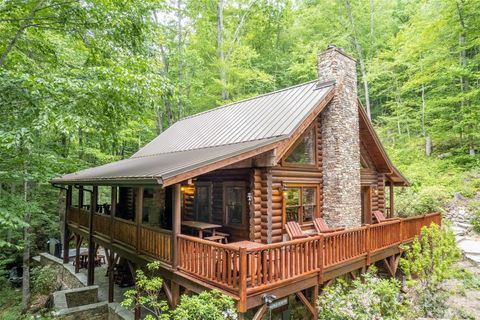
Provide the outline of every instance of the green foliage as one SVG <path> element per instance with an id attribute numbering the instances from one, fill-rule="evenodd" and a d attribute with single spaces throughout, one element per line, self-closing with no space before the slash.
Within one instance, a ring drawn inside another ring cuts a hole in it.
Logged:
<path id="1" fill-rule="evenodd" d="M 414 279 L 420 283 L 422 288 L 432 291 L 437 288 L 440 283 L 456 274 L 453 266 L 459 259 L 461 254 L 456 245 L 455 237 L 449 226 L 445 224 L 441 226 L 432 223 L 429 227 L 422 228 L 420 237 L 416 238 L 411 245 L 406 247 L 405 258 L 400 259 L 400 266 L 405 273 L 410 279 Z"/>
<path id="2" fill-rule="evenodd" d="M 211 291 L 205 291 L 197 295 L 190 296 L 182 295 L 180 303 L 174 311 L 170 311 L 165 298 L 161 296 L 163 281 L 161 277 L 155 275 L 155 273 L 160 267 L 160 263 L 156 261 L 147 265 L 148 275 L 140 269 L 136 271 L 136 280 L 135 289 L 129 290 L 124 293 L 124 299 L 121 305 L 128 308 L 142 307 L 150 313 L 145 319 L 149 320 L 166 320 L 170 319 L 179 320 L 189 319 L 194 320 L 200 319 L 209 320 L 218 320 L 229 319 L 233 320 L 237 318 L 234 301 L 230 298 L 215 290 Z"/>
<path id="3" fill-rule="evenodd" d="M 237 319 L 237 317 L 234 300 L 224 295 L 215 289 L 211 291 L 205 291 L 197 295 L 189 296 L 183 295 L 179 304 L 172 314 L 174 320 L 195 320 L 199 319 L 210 320 L 224 320 L 222 319 L 232 320 Z"/>
<path id="4" fill-rule="evenodd" d="M 150 274 L 146 274 L 140 269 L 136 270 L 135 285 L 135 289 L 129 290 L 124 293 L 124 299 L 122 302 L 122 306 L 132 309 L 136 307 L 142 307 L 150 313 L 146 318 L 147 320 L 160 319 L 164 320 L 169 319 L 168 306 L 165 300 L 160 295 L 161 290 L 162 292 L 163 281 L 161 277 L 155 275 L 155 273 L 160 267 L 160 263 L 157 261 L 147 264 L 147 269 Z"/>
<path id="5" fill-rule="evenodd" d="M 62 286 L 58 278 L 59 268 L 54 266 L 38 266 L 31 270 L 32 283 L 33 291 L 37 294 L 48 295 L 57 290 Z"/>
<path id="6" fill-rule="evenodd" d="M 335 286 L 325 288 L 323 294 L 319 297 L 317 305 L 319 313 L 319 319 L 345 320 L 350 319 L 403 319 L 407 312 L 408 306 L 405 301 L 401 301 L 400 296 L 400 289 L 401 285 L 399 281 L 395 279 L 382 279 L 371 273 L 366 273 L 360 278 L 356 279 L 350 284 L 342 280 L 338 280 Z"/>

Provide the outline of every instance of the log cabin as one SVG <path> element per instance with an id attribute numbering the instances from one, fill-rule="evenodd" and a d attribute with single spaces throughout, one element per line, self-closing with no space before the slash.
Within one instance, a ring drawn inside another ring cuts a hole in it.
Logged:
<path id="1" fill-rule="evenodd" d="M 410 184 L 393 165 L 381 143 L 357 96 L 356 62 L 340 48 L 331 46 L 317 56 L 318 79 L 298 85 L 218 107 L 180 120 L 127 159 L 54 178 L 51 183 L 65 189 L 66 209 L 62 231 L 64 235 L 64 263 L 68 263 L 68 250 L 71 241 L 75 241 L 77 266 L 80 246 L 83 240 L 88 242 L 88 284 L 94 284 L 94 260 L 96 247 L 103 246 L 107 254 L 109 274 L 109 301 L 113 301 L 113 270 L 120 259 L 126 260 L 131 271 L 155 259 L 161 262 L 161 274 L 165 280 L 164 288 L 169 304 L 175 308 L 181 291 L 198 292 L 208 289 L 217 289 L 236 300 L 241 317 L 252 308 L 257 320 L 283 297 L 294 296 L 304 305 L 314 319 L 317 315 L 315 303 L 319 290 L 337 277 L 348 275 L 353 277 L 373 264 L 382 264 L 391 275 L 395 275 L 401 253 L 400 245 L 408 242 L 418 235 L 422 226 L 442 222 L 439 213 L 404 219 L 392 219 L 379 223 L 372 218 L 372 212 L 379 211 L 388 217 L 395 217 L 394 187 L 404 187 Z M 295 220 L 308 237 L 292 240 L 286 235 L 285 224 Z M 329 227 L 343 229 L 327 233 L 316 233 L 313 221 L 321 216 Z"/>

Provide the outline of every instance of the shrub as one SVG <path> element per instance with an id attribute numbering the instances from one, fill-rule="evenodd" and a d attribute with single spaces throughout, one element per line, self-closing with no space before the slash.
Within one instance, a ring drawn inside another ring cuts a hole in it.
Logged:
<path id="1" fill-rule="evenodd" d="M 428 227 L 422 227 L 420 237 L 416 238 L 411 245 L 406 247 L 405 258 L 400 259 L 400 266 L 405 273 L 411 280 L 413 275 L 421 283 L 423 287 L 430 289 L 435 289 L 439 283 L 455 275 L 455 270 L 452 265 L 459 260 L 461 254 L 456 245 L 455 237 L 449 225 L 445 224 L 441 227 L 433 223 Z"/>
<path id="2" fill-rule="evenodd" d="M 409 279 L 409 285 L 411 289 L 407 297 L 411 302 L 417 316 L 442 317 L 446 308 L 445 301 L 448 294 L 441 290 L 439 286 L 443 281 L 459 274 L 453 266 L 460 258 L 460 251 L 456 245 L 455 237 L 449 225 L 445 224 L 441 227 L 432 223 L 429 227 L 422 228 L 420 237 L 416 238 L 410 246 L 406 247 L 405 258 L 400 259 L 400 266 Z"/>
<path id="3" fill-rule="evenodd" d="M 403 190 L 398 193 L 395 201 L 396 205 L 396 210 L 401 217 L 406 217 L 441 211 L 443 206 L 451 196 L 442 187 L 436 186 L 427 186 L 416 191 L 412 188 Z"/>
<path id="4" fill-rule="evenodd" d="M 190 296 L 183 295 L 180 302 L 175 311 L 172 312 L 174 320 L 195 320 L 199 319 L 206 320 L 225 320 L 223 319 L 232 320 L 237 319 L 237 315 L 234 302 L 231 298 L 224 295 L 216 290 L 211 291 L 204 291 L 198 295 Z"/>
<path id="5" fill-rule="evenodd" d="M 370 273 L 366 273 L 360 278 L 355 280 L 350 284 L 342 280 L 338 280 L 336 285 L 325 289 L 324 293 L 320 296 L 317 303 L 319 314 L 319 319 L 345 320 L 350 319 L 403 319 L 407 311 L 406 303 L 400 299 L 400 282 L 395 279 L 381 279 Z"/>
<path id="6" fill-rule="evenodd" d="M 122 306 L 132 309 L 136 307 L 140 307 L 151 313 L 144 318 L 147 320 L 166 320 L 170 319 L 179 320 L 189 319 L 194 320 L 200 319 L 205 320 L 218 320 L 222 319 L 233 320 L 237 319 L 234 300 L 215 290 L 209 292 L 205 291 L 197 295 L 191 296 L 183 295 L 180 302 L 175 311 L 169 311 L 167 303 L 161 296 L 163 282 L 162 278 L 155 275 L 160 266 L 160 262 L 157 261 L 147 264 L 147 273 L 139 269 L 136 273 L 136 281 L 135 288 L 124 293 L 124 298 Z"/>
<path id="7" fill-rule="evenodd" d="M 476 210 L 472 215 L 471 219 L 470 220 L 471 225 L 472 223 L 473 229 L 476 233 L 480 233 L 480 210 Z"/>
<path id="8" fill-rule="evenodd" d="M 58 268 L 51 266 L 40 266 L 32 269 L 32 284 L 33 292 L 37 294 L 47 295 L 58 289 L 61 285 L 57 275 L 58 275 Z"/>
<path id="9" fill-rule="evenodd" d="M 125 307 L 130 308 L 140 307 L 150 312 L 152 314 L 147 315 L 145 319 L 147 320 L 160 319 L 164 320 L 169 319 L 168 306 L 165 300 L 161 299 L 160 295 L 163 284 L 162 278 L 155 275 L 155 273 L 160 267 L 160 263 L 156 261 L 151 263 L 147 264 L 148 275 L 145 274 L 143 270 L 139 269 L 136 272 L 135 289 L 129 290 L 124 293 L 124 299 L 121 304 Z"/>

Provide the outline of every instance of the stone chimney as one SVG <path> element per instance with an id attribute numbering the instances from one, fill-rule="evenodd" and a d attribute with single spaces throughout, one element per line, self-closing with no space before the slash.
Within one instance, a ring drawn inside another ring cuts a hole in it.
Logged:
<path id="1" fill-rule="evenodd" d="M 361 193 L 360 170 L 359 119 L 357 101 L 357 90 L 356 61 L 341 50 L 330 44 L 326 52 L 319 53 L 317 63 L 319 83 L 334 81 L 335 96 L 327 107 L 321 113 L 322 132 L 323 190 L 323 214 L 326 221 L 331 227 L 345 226 L 350 227 L 361 225 Z"/>

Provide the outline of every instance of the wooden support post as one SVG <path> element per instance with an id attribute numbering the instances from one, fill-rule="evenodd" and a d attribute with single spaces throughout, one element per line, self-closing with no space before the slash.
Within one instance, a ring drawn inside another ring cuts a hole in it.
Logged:
<path id="1" fill-rule="evenodd" d="M 78 206 L 81 210 L 83 208 L 84 202 L 83 204 L 84 200 L 84 190 L 83 186 L 79 186 L 78 189 L 79 194 L 78 195 Z"/>
<path id="2" fill-rule="evenodd" d="M 136 272 L 137 266 L 134 264 L 129 260 L 127 260 L 127 264 L 134 280 L 135 284 L 135 288 L 137 292 L 136 300 L 138 301 L 139 300 L 138 289 L 136 282 Z M 141 318 L 141 308 L 139 304 L 137 304 L 135 305 L 134 314 L 134 320 L 140 320 Z"/>
<path id="3" fill-rule="evenodd" d="M 69 221 L 68 213 L 70 208 L 72 204 L 72 186 L 68 186 L 66 192 L 65 208 L 64 221 L 64 225 L 63 232 L 64 236 L 63 241 L 63 263 L 65 264 L 69 262 L 69 250 L 70 238 L 70 234 L 68 226 L 68 219 Z"/>
<path id="4" fill-rule="evenodd" d="M 111 245 L 113 245 L 114 235 L 114 220 L 116 212 L 117 200 L 117 187 L 115 186 L 114 185 L 111 189 L 111 204 L 110 223 L 110 241 Z"/>
<path id="5" fill-rule="evenodd" d="M 324 244 L 325 242 L 323 233 L 318 236 L 320 237 L 319 241 L 318 254 L 319 272 L 318 282 L 319 284 L 323 284 L 324 272 Z"/>
<path id="6" fill-rule="evenodd" d="M 172 221 L 172 235 L 173 239 L 172 244 L 172 266 L 174 270 L 177 268 L 178 250 L 178 234 L 180 234 L 181 228 L 181 185 L 176 183 L 173 187 L 172 216 L 173 214 Z"/>
<path id="7" fill-rule="evenodd" d="M 314 308 L 315 312 L 313 319 L 315 320 L 318 319 L 318 311 L 316 307 L 317 302 L 318 298 L 319 290 L 319 285 L 317 285 L 312 288 L 312 304 Z"/>
<path id="8" fill-rule="evenodd" d="M 75 235 L 75 241 L 76 239 L 75 247 L 76 251 L 75 258 L 75 273 L 79 273 L 80 265 L 80 249 L 82 241 L 82 237 L 80 235 L 76 234 Z"/>
<path id="9" fill-rule="evenodd" d="M 265 304 L 259 308 L 252 319 L 253 320 L 261 320 L 268 309 L 268 306 Z M 243 315 L 243 312 L 241 312 L 239 313 Z"/>
<path id="10" fill-rule="evenodd" d="M 239 312 L 246 312 L 247 310 L 247 295 L 246 291 L 247 285 L 247 263 L 246 248 L 241 247 L 239 250 L 239 304 L 238 306 Z"/>
<path id="11" fill-rule="evenodd" d="M 180 288 L 179 284 L 172 280 L 171 283 L 171 299 L 172 297 L 171 304 L 171 308 L 175 309 L 179 302 L 180 298 Z"/>
<path id="12" fill-rule="evenodd" d="M 110 250 L 108 254 L 107 252 L 108 258 L 108 286 L 108 301 L 109 303 L 114 302 L 114 276 L 115 258 L 115 254 L 113 250 Z"/>
<path id="13" fill-rule="evenodd" d="M 137 254 L 139 253 L 140 249 L 140 227 L 142 222 L 143 214 L 143 187 L 139 187 L 136 191 L 137 192 L 136 203 L 135 213 L 136 231 L 136 248 Z"/>
<path id="14" fill-rule="evenodd" d="M 370 241 L 371 243 L 370 236 L 371 236 L 370 231 L 371 226 L 369 223 L 366 227 L 366 243 L 365 241 L 366 249 L 366 265 L 368 266 L 370 265 L 370 261 L 371 257 L 370 256 Z"/>
<path id="15" fill-rule="evenodd" d="M 95 252 L 96 248 L 94 244 L 93 237 L 93 227 L 94 213 L 96 212 L 98 192 L 98 187 L 93 185 L 93 190 L 91 194 L 91 199 L 89 221 L 88 246 L 88 260 L 87 281 L 87 285 L 94 285 L 94 279 L 95 257 Z"/>
<path id="16" fill-rule="evenodd" d="M 389 203 L 390 213 L 389 217 L 393 217 L 395 216 L 394 211 L 394 186 L 392 181 L 390 181 L 389 186 L 389 195 L 390 199 Z"/>
<path id="17" fill-rule="evenodd" d="M 315 306 L 315 304 L 312 305 L 302 292 L 303 291 L 298 291 L 300 292 L 296 292 L 296 294 L 302 302 L 307 308 L 307 310 L 311 313 L 312 317 L 312 319 L 316 319 L 317 314 Z"/>

